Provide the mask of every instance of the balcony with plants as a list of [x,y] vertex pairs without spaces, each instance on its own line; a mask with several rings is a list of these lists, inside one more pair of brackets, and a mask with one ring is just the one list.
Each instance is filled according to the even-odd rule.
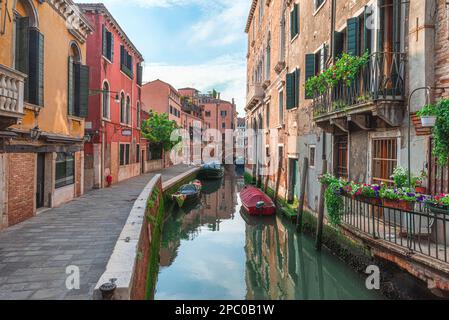
[[400,126],[403,120],[404,92],[405,54],[397,52],[376,52],[371,54],[367,52],[359,57],[344,52],[339,59],[329,68],[307,80],[305,86],[307,96],[313,100],[313,113],[315,122],[324,129],[330,129],[335,125],[344,131],[348,131],[351,122],[361,129],[369,130],[377,125],[377,119],[382,120],[386,125],[391,127]]

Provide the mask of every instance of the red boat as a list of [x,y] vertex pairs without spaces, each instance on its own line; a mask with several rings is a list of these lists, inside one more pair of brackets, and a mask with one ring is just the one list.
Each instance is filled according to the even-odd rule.
[[272,200],[264,193],[259,189],[255,187],[251,186],[245,186],[240,192],[240,197],[242,201],[243,208],[247,211],[249,215],[274,215],[276,212],[276,208]]

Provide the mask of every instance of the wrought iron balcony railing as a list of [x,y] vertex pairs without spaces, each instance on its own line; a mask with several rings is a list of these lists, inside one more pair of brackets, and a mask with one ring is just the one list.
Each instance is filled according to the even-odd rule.
[[342,82],[330,89],[322,95],[316,95],[313,99],[314,117],[316,118],[330,113],[344,110],[377,101],[404,101],[405,54],[396,52],[377,52],[370,55],[367,63],[360,69],[351,85]]
[[421,203],[413,203],[406,209],[399,207],[394,208],[386,206],[379,199],[360,199],[343,195],[344,202],[343,225],[359,232],[370,238],[385,241],[405,249],[411,254],[418,253],[448,263],[449,259],[449,211],[442,210],[436,208],[432,209],[425,204]]

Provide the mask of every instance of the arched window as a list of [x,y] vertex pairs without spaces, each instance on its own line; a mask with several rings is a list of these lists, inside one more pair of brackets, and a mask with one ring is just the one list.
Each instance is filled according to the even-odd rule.
[[120,122],[122,123],[126,123],[126,117],[125,102],[125,98],[124,93],[121,93],[120,104]]
[[71,42],[69,50],[68,67],[68,112],[69,115],[79,115],[79,106],[76,105],[76,94],[75,90],[78,79],[77,78],[77,71],[79,68],[81,61],[81,54],[80,50],[78,46],[75,42]]
[[271,35],[269,32],[268,36],[266,52],[266,79],[268,80],[270,79],[271,59]]
[[130,98],[131,97],[127,96],[126,107],[126,124],[131,124],[131,114],[130,110],[131,112]]
[[105,81],[103,85],[102,101],[103,117],[103,118],[108,119],[110,118],[110,97],[109,86],[107,82]]
[[136,120],[136,124],[137,128],[140,128],[141,124],[140,121],[141,121],[140,117],[141,113],[141,109],[140,104],[138,101],[137,103]]

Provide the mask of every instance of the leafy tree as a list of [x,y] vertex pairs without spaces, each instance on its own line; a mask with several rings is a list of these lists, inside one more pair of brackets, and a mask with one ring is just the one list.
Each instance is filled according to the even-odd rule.
[[161,145],[164,150],[167,151],[171,150],[179,141],[171,141],[171,135],[174,130],[178,129],[178,126],[175,121],[169,120],[168,114],[164,113],[159,114],[155,112],[151,112],[149,119],[143,121],[141,127],[142,135],[152,143]]

